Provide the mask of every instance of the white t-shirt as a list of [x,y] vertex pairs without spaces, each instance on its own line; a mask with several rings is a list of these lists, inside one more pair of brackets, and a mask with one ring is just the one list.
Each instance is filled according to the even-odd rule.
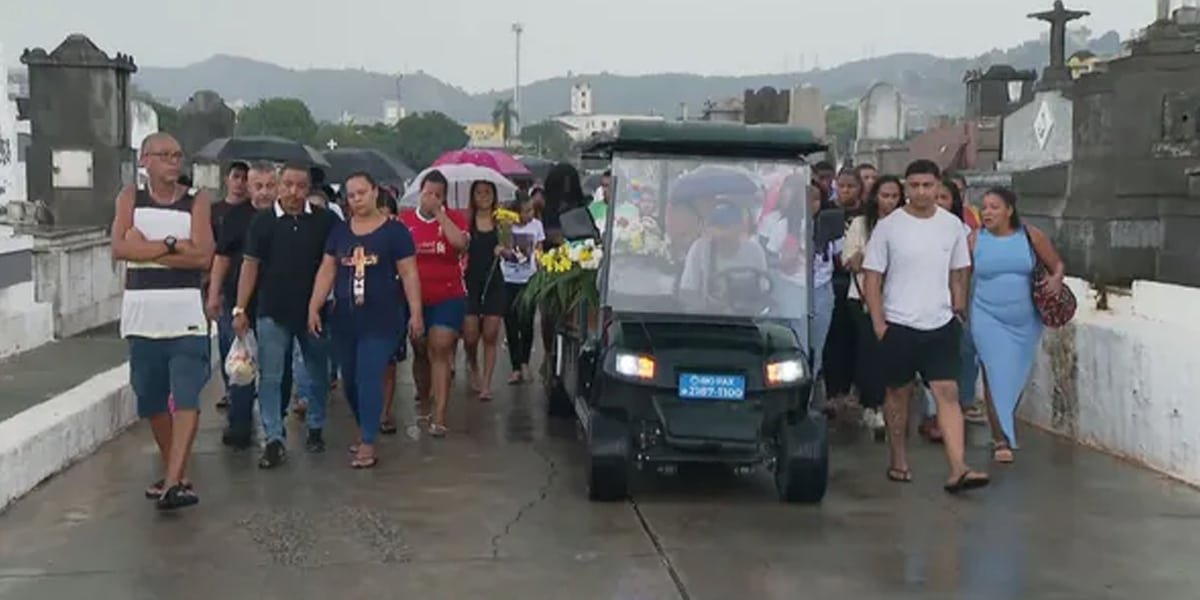
[[863,269],[884,274],[883,305],[886,322],[926,331],[938,329],[954,319],[950,287],[950,271],[970,267],[970,258],[967,237],[960,220],[940,207],[931,218],[916,218],[903,209],[898,209],[877,224],[867,244]]
[[527,283],[538,269],[534,255],[535,247],[546,239],[542,222],[536,218],[523,225],[515,223],[512,227],[512,245],[516,255],[512,259],[502,258],[500,264],[503,277],[506,283],[522,284]]

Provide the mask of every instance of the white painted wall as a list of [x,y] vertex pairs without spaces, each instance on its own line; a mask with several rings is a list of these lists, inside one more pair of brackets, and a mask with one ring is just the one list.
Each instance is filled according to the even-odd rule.
[[124,274],[124,262],[112,260],[109,238],[102,229],[75,231],[71,235],[49,240],[37,238],[34,250],[34,277],[37,301],[50,303],[54,308],[54,333],[56,337],[67,337],[119,320]]
[[[53,305],[47,302],[37,302],[35,295],[35,283],[30,281],[0,288],[0,358],[37,347],[53,340]],[[33,248],[34,242],[31,236],[14,236],[10,228],[0,226],[0,255],[12,253],[27,253]]]
[[1074,323],[1044,336],[1039,358],[1019,412],[1024,419],[1094,447],[1124,457],[1193,484],[1200,484],[1200,352],[1196,352],[1196,341],[1200,335],[1200,289],[1144,281],[1134,282],[1131,296],[1110,297],[1108,310],[1095,310],[1095,295],[1084,281],[1067,280],[1081,302]]
[[4,58],[4,47],[0,42],[0,103],[0,207],[10,201],[22,199],[25,193],[23,186],[18,192],[18,183],[24,183],[17,180],[18,159],[18,146],[16,122],[17,110],[15,102],[9,99],[8,88],[8,71]]

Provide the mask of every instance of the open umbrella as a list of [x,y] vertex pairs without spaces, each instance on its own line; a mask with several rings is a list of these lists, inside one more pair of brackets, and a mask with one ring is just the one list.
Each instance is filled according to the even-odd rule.
[[357,172],[366,172],[380,183],[397,183],[403,185],[415,176],[415,172],[404,163],[376,149],[370,148],[340,148],[323,153],[325,158],[331,166],[326,171],[327,180],[333,182],[342,182],[351,175]]
[[422,181],[429,172],[436,170],[442,173],[449,182],[446,204],[447,209],[460,210],[468,207],[470,185],[475,181],[487,181],[495,184],[498,202],[512,202],[518,187],[511,181],[493,169],[472,164],[448,164],[441,166],[433,166],[424,170],[416,176],[406,190],[399,202],[400,209],[416,207],[420,196],[420,186]]
[[552,167],[557,164],[555,161],[540,157],[533,156],[518,155],[514,157],[531,172],[535,178],[544,181]]
[[497,150],[473,149],[470,148],[445,152],[431,165],[437,167],[448,165],[460,165],[465,164],[482,166],[493,170],[506,177],[513,178],[532,177],[530,170],[520,162],[505,152]]
[[219,138],[205,145],[195,156],[195,160],[225,163],[236,160],[247,161],[263,160],[284,163],[295,162],[326,169],[332,165],[315,149],[290,139],[276,136],[236,136],[225,138]]

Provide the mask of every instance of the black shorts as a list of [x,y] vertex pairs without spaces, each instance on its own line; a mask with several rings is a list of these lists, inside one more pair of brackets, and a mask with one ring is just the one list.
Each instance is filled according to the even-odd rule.
[[956,318],[938,329],[925,331],[890,323],[878,348],[878,364],[884,384],[890,388],[898,388],[913,382],[918,374],[925,382],[948,381],[957,381],[961,370],[960,338],[963,333],[960,322]]
[[467,281],[466,316],[504,316],[507,311],[507,293],[502,275],[497,271],[488,283],[486,277],[470,278]]

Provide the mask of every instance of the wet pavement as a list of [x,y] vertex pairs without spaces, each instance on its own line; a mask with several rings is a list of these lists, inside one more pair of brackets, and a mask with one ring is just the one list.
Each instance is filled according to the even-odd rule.
[[[993,469],[993,487],[965,498],[949,498],[940,487],[945,476],[939,448],[914,442],[915,482],[905,485],[885,480],[885,448],[868,440],[838,440],[829,495],[818,508],[778,504],[768,475],[738,476],[723,471],[640,477],[631,502],[590,504],[584,494],[582,451],[574,424],[546,419],[538,387],[497,384],[497,400],[483,405],[456,391],[449,438],[439,440],[386,437],[377,469],[357,472],[349,468],[350,417],[343,401],[335,400],[328,453],[309,456],[294,441],[289,464],[267,473],[255,468],[256,452],[231,452],[220,446],[217,411],[208,411],[191,473],[202,503],[175,514],[158,514],[141,492],[159,474],[148,428],[138,426],[0,513],[0,599],[300,599],[304,598],[543,599],[920,599],[1199,598],[1196,556],[1200,555],[1200,493],[1108,457],[1026,430],[1016,466]],[[988,457],[981,436],[971,454],[980,462]],[[220,381],[208,390],[210,407]],[[292,440],[301,439],[293,418]]]
[[113,368],[127,361],[127,345],[119,338],[119,326],[115,323],[61,340],[54,341],[35,348],[0,360],[0,422],[24,410],[69,390],[98,374]]

